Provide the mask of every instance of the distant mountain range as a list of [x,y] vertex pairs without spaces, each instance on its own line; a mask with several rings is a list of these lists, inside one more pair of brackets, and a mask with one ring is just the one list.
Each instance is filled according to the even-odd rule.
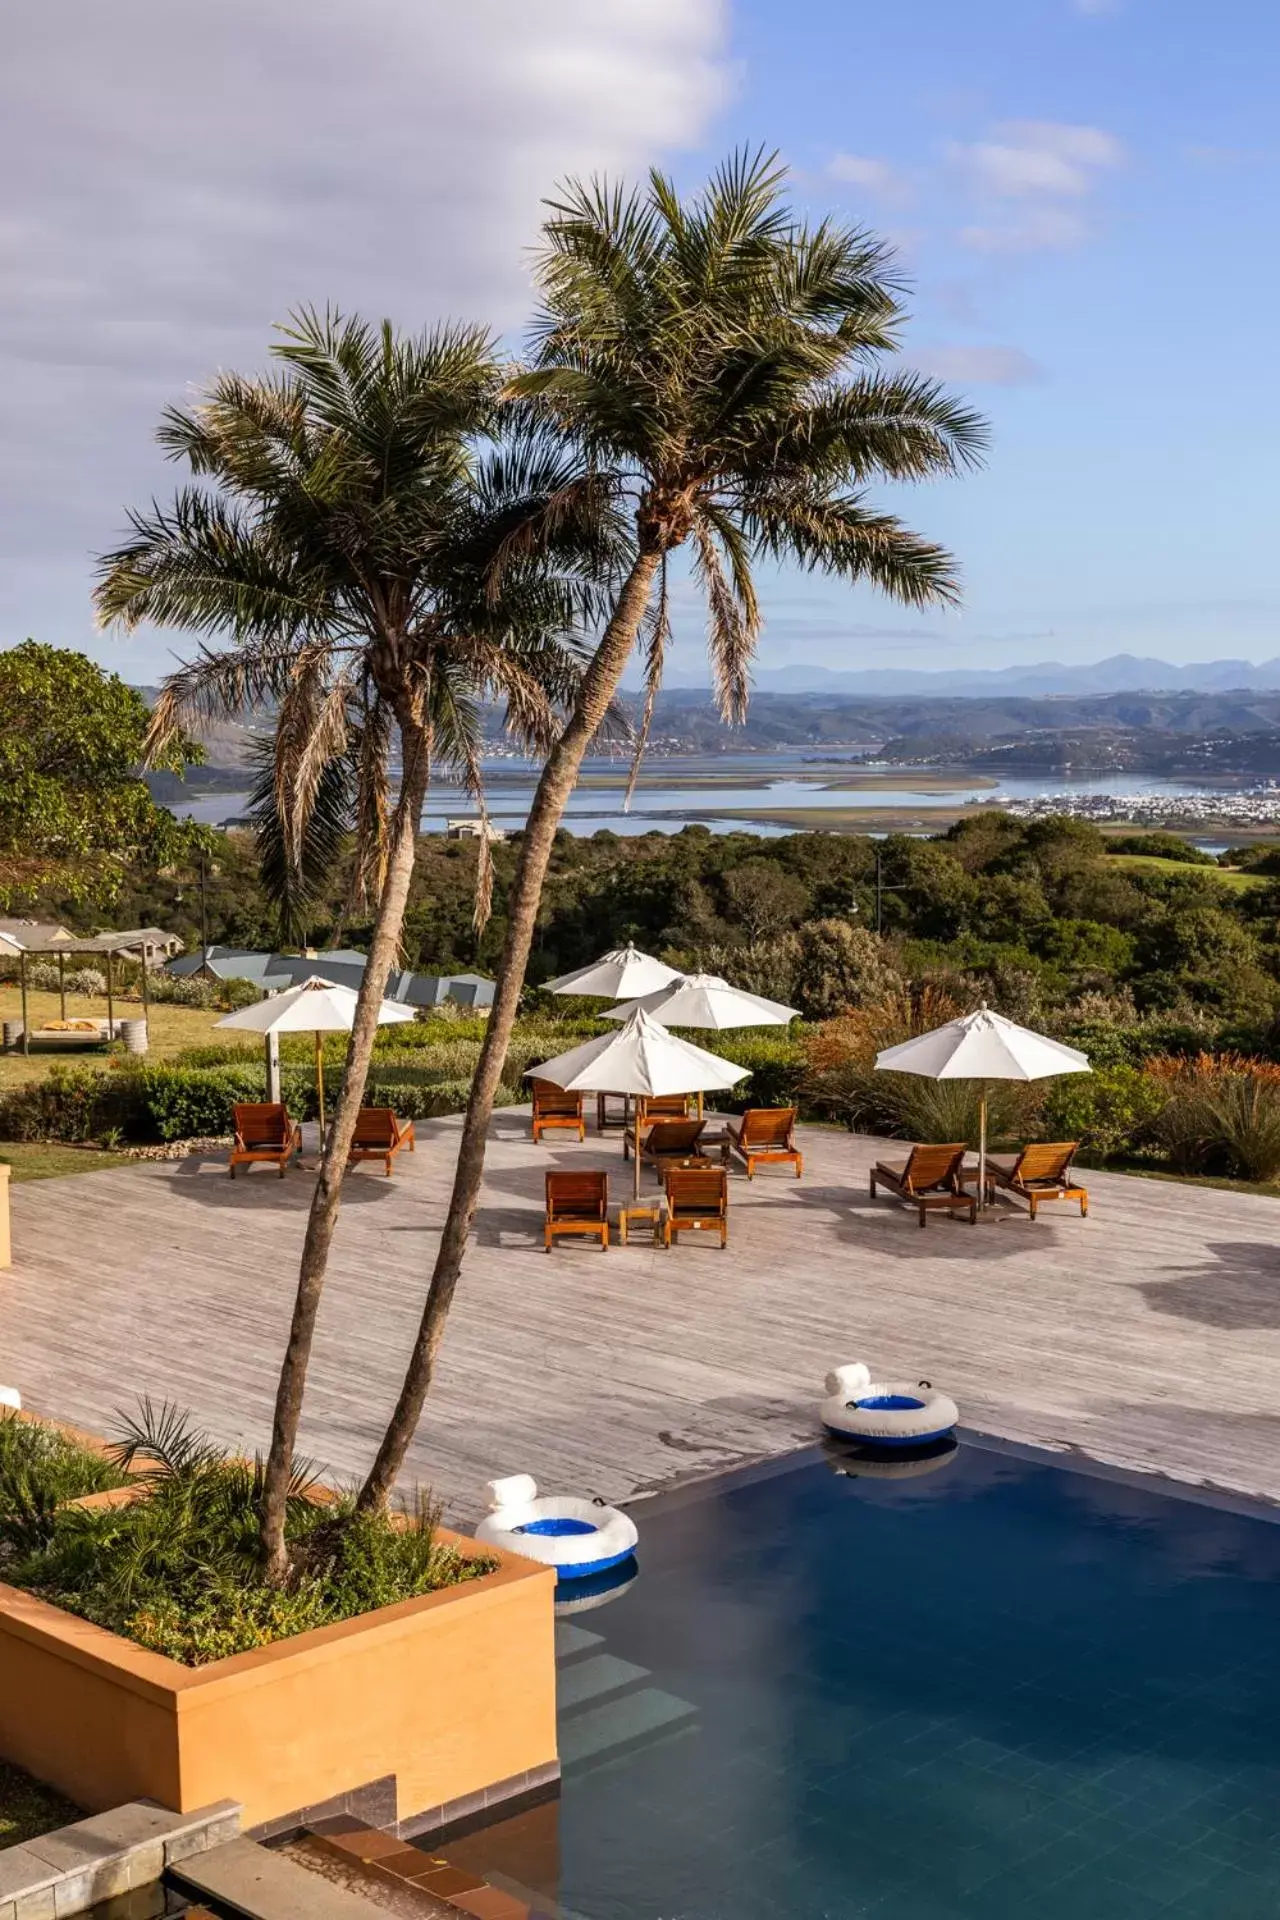
[[[1180,666],[1154,658],[1120,654],[1086,665],[1047,662],[992,669],[944,669],[931,671],[891,668],[844,670],[802,664],[758,670],[754,676],[755,689],[762,694],[845,694],[868,698],[925,698],[1086,696],[1134,692],[1280,690],[1280,658],[1258,664],[1231,659]],[[691,673],[673,673],[664,683],[672,690],[706,688],[706,679]]]

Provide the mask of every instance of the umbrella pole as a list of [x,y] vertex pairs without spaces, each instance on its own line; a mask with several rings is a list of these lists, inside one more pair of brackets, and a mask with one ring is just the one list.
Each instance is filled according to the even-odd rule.
[[323,1153],[325,1138],[325,1110],[323,1056],[323,1036],[317,1028],[315,1035],[315,1054],[319,1120],[319,1137],[320,1149]]
[[986,1208],[987,1103],[986,1086],[982,1082],[980,1092],[980,1116],[979,1171],[978,1176],[979,1186],[978,1205],[980,1212]]

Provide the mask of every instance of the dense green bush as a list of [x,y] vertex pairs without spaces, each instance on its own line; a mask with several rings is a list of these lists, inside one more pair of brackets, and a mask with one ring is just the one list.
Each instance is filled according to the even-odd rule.
[[[232,1129],[234,1104],[264,1099],[264,1069],[253,1057],[241,1064],[204,1068],[120,1064],[105,1072],[56,1069],[43,1081],[28,1082],[0,1098],[0,1138],[18,1141],[47,1141],[68,1144],[117,1138],[127,1144],[155,1144],[184,1139],[228,1135]],[[313,1077],[303,1068],[282,1070],[282,1093],[295,1118],[314,1118],[317,1105]]]
[[61,1508],[33,1545],[0,1514],[0,1549],[9,1579],[55,1604],[185,1664],[198,1665],[477,1577],[496,1564],[484,1556],[470,1559],[435,1538],[439,1510],[419,1495],[405,1525],[392,1516],[356,1516],[352,1499],[330,1501],[300,1474],[292,1490],[286,1526],[293,1572],[283,1589],[262,1584],[257,1557],[261,1466],[226,1454],[173,1408],[144,1405],[139,1420],[127,1423],[113,1450],[119,1466],[135,1468],[143,1497],[108,1509]]
[[6,1410],[0,1411],[0,1570],[8,1558],[29,1554],[46,1545],[52,1536],[55,1512],[61,1503],[122,1484],[125,1477],[110,1459],[75,1442],[56,1429]]
[[687,1036],[704,1048],[749,1069],[750,1076],[732,1088],[716,1092],[708,1098],[718,1111],[739,1113],[750,1107],[783,1107],[797,1105],[804,1061],[801,1043],[788,1032],[771,1033],[767,1030],[736,1030],[716,1033],[700,1032]]
[[[401,1119],[426,1120],[464,1111],[470,1095],[471,1079],[446,1079],[424,1084],[388,1083],[380,1077],[370,1082],[365,1099],[366,1105],[392,1107]],[[514,1087],[504,1082],[499,1087],[495,1102],[499,1106],[518,1104],[528,1098],[527,1090]]]
[[1079,1140],[1090,1157],[1101,1161],[1138,1158],[1151,1150],[1158,1137],[1159,1119],[1169,1097],[1164,1087],[1136,1065],[1123,1062],[1097,1065],[1092,1073],[1061,1076],[1045,1083],[1041,1119],[1041,1137],[1054,1140]]
[[172,1004],[209,1010],[215,1003],[215,989],[212,981],[196,977],[172,975],[160,969],[153,974],[148,984],[148,996],[155,1004]]

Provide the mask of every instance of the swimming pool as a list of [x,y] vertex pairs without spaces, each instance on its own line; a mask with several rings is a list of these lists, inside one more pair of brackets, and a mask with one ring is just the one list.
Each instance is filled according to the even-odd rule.
[[1280,1529],[1271,1517],[985,1442],[967,1442],[932,1470],[876,1476],[841,1473],[835,1448],[639,1506],[641,1574],[614,1602],[560,1622],[561,1800],[450,1844],[449,1856],[572,1920],[1040,1920],[1146,1920],[1153,1915],[1242,1920],[1280,1914]]

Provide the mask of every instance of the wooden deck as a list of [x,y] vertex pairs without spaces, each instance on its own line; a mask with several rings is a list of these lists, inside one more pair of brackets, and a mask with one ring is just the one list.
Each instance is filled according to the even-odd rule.
[[[804,1181],[779,1168],[731,1176],[729,1250],[691,1238],[674,1250],[564,1243],[547,1257],[539,1244],[543,1174],[547,1166],[609,1165],[615,1206],[627,1193],[617,1136],[531,1145],[522,1115],[507,1110],[494,1121],[487,1183],[436,1386],[411,1459],[411,1476],[436,1489],[460,1521],[476,1517],[487,1477],[528,1469],[548,1488],[618,1499],[812,1441],[824,1372],[837,1361],[866,1357],[880,1376],[929,1377],[957,1398],[966,1424],[1004,1437],[1081,1450],[1104,1460],[1280,1500],[1280,1203],[1268,1198],[1105,1174],[1090,1174],[1091,1217],[1064,1206],[978,1228],[938,1217],[921,1233],[911,1212],[867,1196],[866,1170],[884,1146],[840,1132],[803,1128]],[[264,1445],[311,1185],[307,1173],[256,1171],[231,1183],[222,1163],[191,1160],[26,1184],[13,1189],[15,1267],[0,1276],[0,1381],[18,1385],[30,1405],[100,1429],[140,1394],[180,1401],[228,1441]],[[364,1168],[349,1177],[312,1369],[303,1443],[331,1474],[351,1480],[367,1462],[397,1388],[423,1298],[451,1173],[457,1121],[420,1125],[417,1155],[400,1155],[394,1180]]]

